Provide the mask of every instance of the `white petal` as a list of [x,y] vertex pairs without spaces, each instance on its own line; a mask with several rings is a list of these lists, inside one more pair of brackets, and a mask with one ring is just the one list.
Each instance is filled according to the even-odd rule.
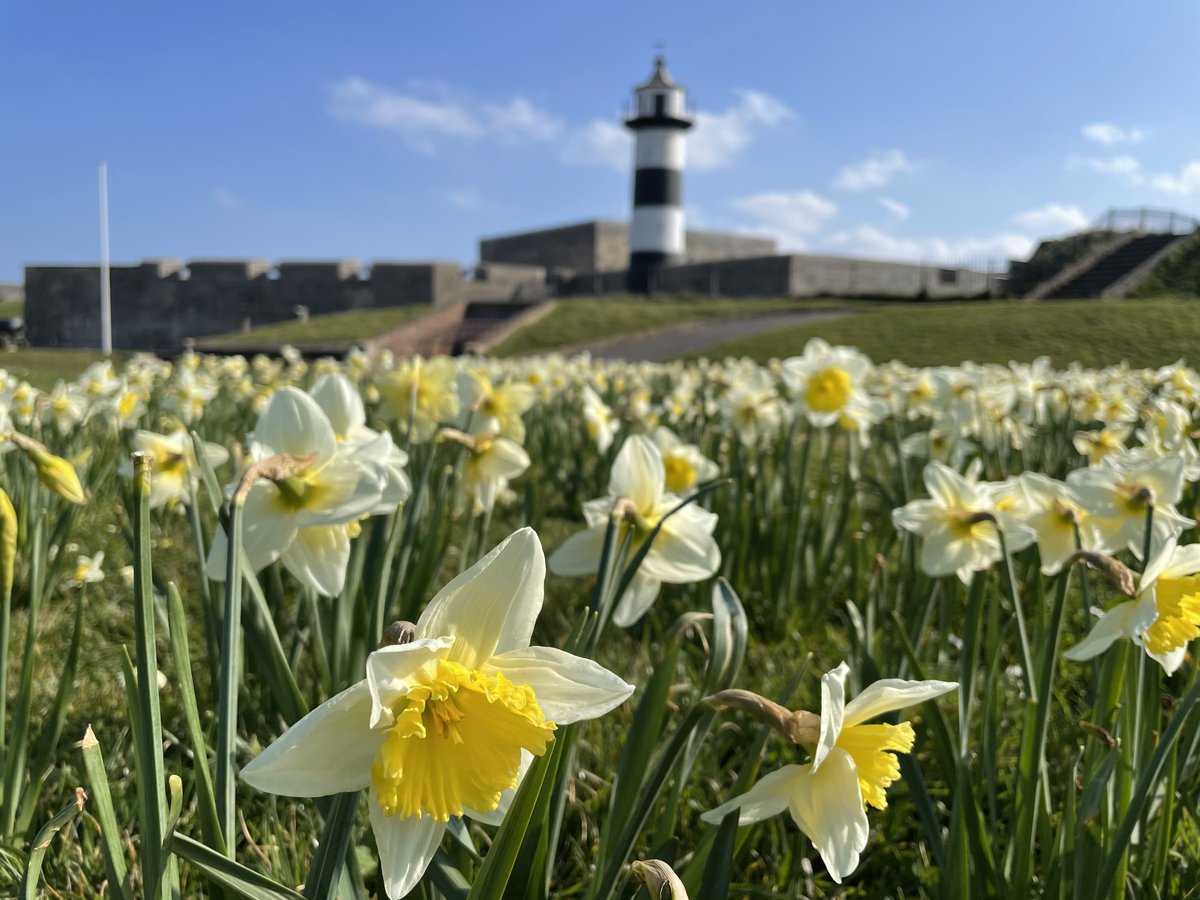
[[253,441],[263,446],[261,451],[276,454],[286,453],[301,456],[317,453],[317,465],[332,457],[336,449],[336,437],[328,418],[311,396],[295,388],[286,387],[273,394],[254,428]]
[[719,569],[721,561],[720,549],[709,534],[673,534],[662,531],[655,539],[650,551],[642,562],[641,569],[646,575],[666,583],[685,584],[703,580],[713,575]]
[[455,641],[449,637],[414,639],[407,644],[387,646],[373,652],[368,656],[366,667],[366,679],[372,702],[369,723],[371,728],[392,724],[392,708],[409,690],[414,683],[425,680],[433,674],[433,662],[445,656]]
[[607,527],[606,523],[571,535],[549,557],[549,569],[557,575],[568,576],[581,576],[597,572],[602,553]]
[[630,435],[622,446],[615,459],[610,477],[609,491],[612,495],[629,499],[642,511],[653,510],[664,489],[665,473],[661,454],[650,439],[642,435]]
[[369,784],[371,767],[384,735],[370,729],[371,695],[366,681],[362,681],[328,700],[299,720],[240,772],[241,779],[260,791],[294,797],[315,797],[363,789]]
[[658,596],[662,582],[639,571],[635,575],[626,591],[618,601],[612,616],[613,623],[619,627],[630,627],[643,617]]
[[312,480],[318,503],[299,510],[293,514],[297,527],[346,523],[370,514],[380,503],[388,479],[383,466],[366,458],[360,458],[354,445],[345,444],[340,446],[331,459],[317,471]]
[[974,492],[969,483],[958,473],[941,462],[933,461],[928,463],[924,471],[924,479],[926,487],[932,498],[944,507],[956,507],[964,505],[963,500],[972,497]]
[[[279,558],[295,537],[294,523],[272,502],[270,493],[273,489],[264,484],[257,484],[247,497],[243,513],[243,554],[253,571],[259,571]],[[227,565],[228,540],[223,526],[215,529],[205,569],[206,576],[215,581],[225,581]]]
[[809,766],[789,765],[761,777],[750,790],[701,815],[701,819],[710,824],[720,824],[731,811],[740,810],[738,825],[752,824],[779,814],[789,807],[789,794],[794,791],[802,776],[808,772]]
[[366,418],[363,402],[358,390],[350,379],[340,373],[330,373],[323,376],[316,382],[311,390],[311,396],[326,415],[335,433],[346,439],[357,427],[365,425]]
[[811,840],[823,859],[831,878],[838,883],[855,871],[869,835],[869,827],[855,765],[849,754],[836,747],[819,772],[813,771],[805,778],[797,779],[796,789],[791,792],[791,812],[797,824]]
[[516,684],[526,684],[532,688],[546,718],[558,725],[600,717],[624,702],[634,692],[634,687],[594,661],[553,648],[537,646],[508,652],[492,658],[486,667],[486,671],[497,671]]
[[1160,664],[1163,669],[1165,674],[1169,676],[1175,673],[1185,660],[1187,652],[1187,643],[1166,653],[1153,653],[1147,652],[1150,657]]
[[421,879],[442,841],[447,825],[429,816],[407,818],[396,815],[388,816],[382,811],[372,787],[368,801],[369,816],[376,841],[385,890],[390,900],[397,900],[407,895]]
[[1094,626],[1087,636],[1063,653],[1065,658],[1075,661],[1083,661],[1091,659],[1104,651],[1119,637],[1133,637],[1132,624],[1138,603],[1130,600],[1119,604],[1106,612]]
[[932,680],[922,681],[913,681],[897,679],[884,679],[871,684],[845,706],[843,727],[854,726],[883,714],[902,709],[933,699],[958,688],[958,683]]
[[526,527],[512,534],[480,561],[453,580],[435,596],[418,620],[416,631],[418,637],[456,636],[450,657],[470,669],[478,668],[493,655],[528,647],[534,623],[542,606],[545,575],[545,560],[539,538],[531,528]]
[[845,680],[850,671],[848,665],[843,661],[839,666],[822,677],[820,727],[818,742],[813,754],[812,767],[815,773],[833,749],[842,730],[845,705]]
[[298,529],[295,537],[281,558],[286,569],[303,584],[323,596],[331,597],[339,594],[344,586],[350,553],[350,540],[346,525],[331,525]]

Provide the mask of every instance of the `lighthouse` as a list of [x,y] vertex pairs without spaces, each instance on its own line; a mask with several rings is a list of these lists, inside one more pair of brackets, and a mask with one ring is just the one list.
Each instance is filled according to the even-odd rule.
[[650,79],[635,88],[635,111],[624,123],[635,134],[633,209],[629,238],[630,252],[628,287],[632,292],[647,293],[656,287],[658,268],[684,260],[685,228],[682,200],[682,179],[685,156],[684,135],[694,124],[685,112],[683,88],[674,82],[667,73],[663,56],[658,56]]

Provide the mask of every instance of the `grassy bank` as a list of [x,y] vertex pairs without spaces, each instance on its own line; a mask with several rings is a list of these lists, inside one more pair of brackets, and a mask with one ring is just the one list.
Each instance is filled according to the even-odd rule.
[[787,310],[825,308],[858,303],[854,301],[821,299],[811,300],[788,298],[742,299],[670,298],[636,298],[625,296],[566,299],[549,315],[530,326],[516,332],[492,350],[492,355],[508,357],[533,354],[702,320]]
[[295,320],[262,326],[243,332],[207,337],[198,342],[201,346],[211,344],[254,347],[275,343],[303,344],[369,340],[432,311],[434,307],[421,305],[417,306],[350,311],[312,317],[306,321]]
[[27,381],[39,388],[49,391],[58,380],[72,380],[78,377],[89,364],[104,359],[102,352],[86,350],[62,350],[35,348],[4,352],[0,351],[0,368],[14,376]]
[[1060,301],[1041,303],[1008,302],[936,304],[902,304],[869,310],[856,315],[778,330],[724,343],[699,354],[712,358],[747,356],[760,361],[797,355],[810,338],[820,336],[831,343],[857,346],[877,362],[895,359],[914,365],[956,364],[966,360],[1001,363],[1030,360],[1048,354],[1060,367],[1074,361],[1098,367],[1124,361],[1136,366],[1158,366],[1186,357],[1194,362],[1200,355],[1200,303],[1177,300],[1158,299],[1129,301]]

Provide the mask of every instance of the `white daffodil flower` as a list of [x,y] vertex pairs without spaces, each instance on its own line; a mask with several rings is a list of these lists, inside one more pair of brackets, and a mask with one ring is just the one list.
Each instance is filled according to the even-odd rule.
[[553,648],[528,646],[543,600],[545,561],[538,536],[527,527],[515,533],[438,593],[418,620],[412,642],[384,648],[368,657],[366,678],[310,712],[241,771],[242,779],[260,791],[298,797],[322,796],[368,788],[369,815],[379,851],[385,889],[390,898],[404,897],[419,882],[452,818],[465,815],[493,825],[501,819],[518,781],[523,758],[544,754],[557,726],[601,716],[625,701],[635,688],[595,662]]
[[[243,550],[252,569],[257,572],[278,559],[303,584],[326,597],[338,594],[343,586],[350,556],[350,523],[379,510],[388,480],[381,456],[367,451],[364,447],[339,442],[327,416],[309,395],[290,386],[273,394],[256,425],[250,445],[250,458],[257,461],[282,453],[315,459],[297,474],[281,482],[257,481],[247,495],[243,516]],[[224,530],[217,530],[207,564],[207,575],[214,580],[224,580],[227,542]]]
[[[198,483],[198,463],[192,438],[185,430],[180,429],[169,434],[138,430],[130,441],[134,451],[148,454],[154,459],[149,504],[152,509],[190,501],[195,494]],[[214,468],[224,464],[229,458],[228,450],[216,444],[206,442],[203,446],[207,462]],[[120,473],[128,478],[133,476],[132,461],[124,460],[119,467]]]
[[1140,578],[1136,598],[1118,604],[1104,613],[1084,639],[1064,653],[1065,658],[1075,661],[1086,661],[1102,653],[1119,638],[1131,639],[1162,667],[1166,674],[1173,674],[1184,661],[1188,642],[1200,635],[1200,544],[1178,546],[1172,537],[1150,560]]
[[591,439],[595,441],[598,452],[606,453],[611,445],[620,424],[619,420],[590,385],[584,385],[582,390],[583,398],[583,414],[586,431]]
[[330,373],[319,378],[311,390],[311,397],[328,417],[338,443],[361,452],[380,463],[387,478],[379,505],[370,514],[388,514],[411,495],[411,482],[406,471],[409,456],[393,442],[390,433],[376,431],[367,427],[365,407],[358,389],[346,376],[339,373]]
[[802,765],[788,765],[761,778],[749,791],[702,815],[704,821],[717,825],[731,812],[739,810],[739,825],[753,824],[788,810],[796,824],[813,843],[834,881],[839,883],[855,871],[870,832],[865,806],[886,809],[886,788],[901,776],[895,753],[910,753],[916,737],[911,724],[864,724],[870,719],[930,700],[957,689],[956,682],[888,680],[875,682],[847,704],[843,692],[849,668],[844,662],[822,678],[819,737],[812,749],[812,762]]
[[782,378],[796,401],[798,408],[815,427],[826,427],[836,423],[847,409],[867,406],[868,401],[860,386],[871,369],[871,361],[859,351],[848,347],[832,347],[821,338],[812,338],[807,343],[801,356],[783,361]]
[[932,576],[942,576],[954,573],[965,583],[969,583],[974,572],[986,570],[1001,558],[1002,553],[998,529],[1002,529],[1010,552],[1014,553],[1030,545],[1037,538],[1034,530],[997,504],[986,486],[971,481],[940,462],[929,462],[924,471],[924,480],[931,498],[915,500],[892,511],[894,527],[922,536],[923,540],[920,561],[923,571]]
[[1171,538],[1177,538],[1183,529],[1196,523],[1174,509],[1182,499],[1185,467],[1183,458],[1175,453],[1164,458],[1145,460],[1123,454],[1107,457],[1097,466],[1075,470],[1068,474],[1067,481],[1075,490],[1082,504],[1093,516],[1105,545],[1115,548],[1126,547],[1140,559],[1144,552],[1147,513],[1151,508],[1151,556]]
[[496,385],[486,372],[478,369],[472,369],[461,372],[458,379],[458,388],[464,407],[472,412],[472,419],[468,424],[469,430],[475,433],[485,430],[495,433],[519,445],[525,442],[525,426],[522,417],[532,406],[536,399],[536,390],[532,384],[508,379]]
[[[1077,549],[1100,552],[1111,552],[1114,548],[1104,546],[1099,532],[1092,518],[1071,486],[1035,472],[1024,472],[1015,479],[1024,502],[1014,512],[1034,530],[1042,564],[1041,571],[1047,575],[1056,575]],[[1078,528],[1079,546],[1075,539]]]
[[401,434],[407,434],[411,443],[422,443],[431,439],[440,425],[454,421],[459,414],[460,400],[456,385],[458,365],[454,359],[447,357],[437,357],[427,360],[415,355],[394,369],[376,376],[375,385],[382,399],[385,412],[396,422]]
[[700,484],[717,477],[720,472],[718,465],[704,456],[696,445],[684,443],[675,433],[665,426],[660,426],[652,433],[652,439],[662,455],[665,475],[665,487],[668,492],[684,495]]
[[658,595],[662,583],[692,583],[712,576],[720,566],[721,552],[712,536],[718,515],[691,503],[664,520],[682,501],[677,495],[664,492],[665,473],[662,456],[649,438],[636,434],[627,439],[614,461],[609,484],[609,496],[588,501],[583,507],[588,529],[570,537],[551,555],[550,568],[558,575],[579,576],[597,572],[610,516],[622,500],[630,506],[620,525],[622,540],[631,529],[630,556],[646,541],[657,524],[663,523],[640,567],[632,585],[618,601],[611,620],[620,627],[632,625],[644,615]]

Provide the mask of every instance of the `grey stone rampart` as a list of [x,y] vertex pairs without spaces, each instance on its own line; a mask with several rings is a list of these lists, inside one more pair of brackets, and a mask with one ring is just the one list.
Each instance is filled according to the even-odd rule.
[[951,266],[861,259],[837,256],[798,255],[788,257],[792,262],[790,295],[802,297],[830,296],[873,297],[927,297],[932,299],[985,296],[992,288],[992,276],[986,272]]
[[[171,352],[182,347],[185,338],[230,333],[246,327],[293,319],[301,305],[312,315],[346,310],[407,305],[444,305],[460,302],[466,294],[460,268],[454,263],[380,263],[367,274],[353,259],[318,262],[282,262],[274,270],[266,260],[198,260],[186,266],[176,260],[154,260],[131,266],[111,267],[113,346],[119,349]],[[100,346],[100,268],[95,266],[30,266],[26,268],[26,306],[27,334],[33,346],[92,348]]]
[[0,283],[0,302],[19,302],[23,301],[25,297],[24,288],[23,284]]
[[773,256],[779,252],[776,240],[769,238],[705,231],[688,230],[686,233],[685,258],[686,263],[695,263],[734,259]]

